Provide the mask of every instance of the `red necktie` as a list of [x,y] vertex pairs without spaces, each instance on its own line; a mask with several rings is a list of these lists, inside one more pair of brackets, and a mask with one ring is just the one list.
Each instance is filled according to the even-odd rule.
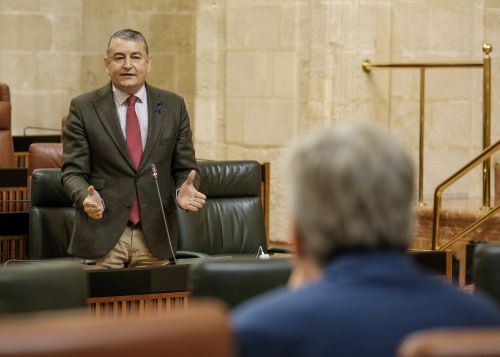
[[[138,118],[135,109],[135,104],[138,98],[132,95],[127,100],[126,129],[126,139],[129,152],[136,168],[138,168],[141,160],[143,150],[142,147],[142,141]],[[129,220],[132,224],[137,224],[140,220],[140,216],[139,203],[136,195],[130,211]]]

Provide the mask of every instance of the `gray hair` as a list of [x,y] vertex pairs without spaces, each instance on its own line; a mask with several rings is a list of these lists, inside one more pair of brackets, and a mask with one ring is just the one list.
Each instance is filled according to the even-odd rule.
[[107,54],[109,55],[111,50],[111,41],[118,38],[121,39],[132,41],[142,42],[144,44],[145,50],[147,55],[149,55],[149,51],[146,39],[145,38],[141,32],[131,29],[123,29],[114,33],[110,38],[108,44],[107,50]]
[[324,266],[330,259],[343,250],[360,249],[365,250],[381,248],[406,249],[409,244],[413,227],[413,206],[414,172],[411,160],[401,144],[379,127],[350,123],[324,128],[301,141],[291,152],[288,162],[290,177],[289,193],[292,213],[301,235],[306,252],[319,266]]

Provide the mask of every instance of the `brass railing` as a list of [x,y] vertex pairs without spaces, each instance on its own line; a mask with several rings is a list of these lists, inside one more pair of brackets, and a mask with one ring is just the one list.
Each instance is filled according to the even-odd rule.
[[[428,68],[483,68],[483,150],[490,146],[491,128],[491,61],[490,54],[492,50],[492,45],[484,43],[483,48],[483,62],[466,61],[458,62],[424,62],[402,63],[373,63],[367,59],[363,63],[363,71],[368,72],[375,68],[387,68],[420,69],[420,100],[419,145],[419,170],[418,201],[419,205],[424,205],[423,196],[424,158],[424,138],[425,116],[425,70]],[[483,207],[490,207],[490,160],[483,162]]]
[[439,185],[436,189],[434,195],[433,221],[432,242],[432,250],[444,250],[448,248],[463,237],[472,231],[494,214],[500,209],[500,204],[490,210],[488,209],[486,214],[479,218],[468,226],[461,232],[451,238],[448,242],[441,246],[439,246],[439,238],[440,220],[442,196],[445,189],[446,189],[480,164],[490,160],[491,156],[495,154],[500,148],[500,139],[494,145],[490,146],[479,155],[464,166]]

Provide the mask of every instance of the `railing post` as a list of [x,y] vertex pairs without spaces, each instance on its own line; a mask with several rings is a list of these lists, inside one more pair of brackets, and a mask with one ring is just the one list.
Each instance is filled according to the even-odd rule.
[[[489,55],[492,50],[492,45],[485,43],[483,46],[483,54],[484,52],[483,63],[483,150],[490,146],[491,142],[491,58]],[[487,209],[491,208],[490,185],[491,178],[490,177],[491,160],[489,159],[483,163],[483,209]]]
[[425,68],[420,68],[420,111],[419,140],[419,175],[418,198],[418,202],[419,206],[424,206],[425,204],[423,200],[423,188],[424,166],[424,141],[425,119]]
[[432,246],[432,250],[437,250],[438,248],[439,235],[440,223],[441,199],[441,192],[438,190],[436,190],[434,197],[433,221],[432,224],[432,240],[431,242]]

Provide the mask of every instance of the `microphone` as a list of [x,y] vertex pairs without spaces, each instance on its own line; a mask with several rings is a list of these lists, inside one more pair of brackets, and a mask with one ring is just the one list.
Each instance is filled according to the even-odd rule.
[[170,236],[167,222],[162,202],[161,195],[157,179],[158,175],[155,164],[151,164],[152,175],[154,179],[156,185],[158,197],[163,219],[166,232],[170,249],[173,259],[174,265],[178,264],[177,263]]

